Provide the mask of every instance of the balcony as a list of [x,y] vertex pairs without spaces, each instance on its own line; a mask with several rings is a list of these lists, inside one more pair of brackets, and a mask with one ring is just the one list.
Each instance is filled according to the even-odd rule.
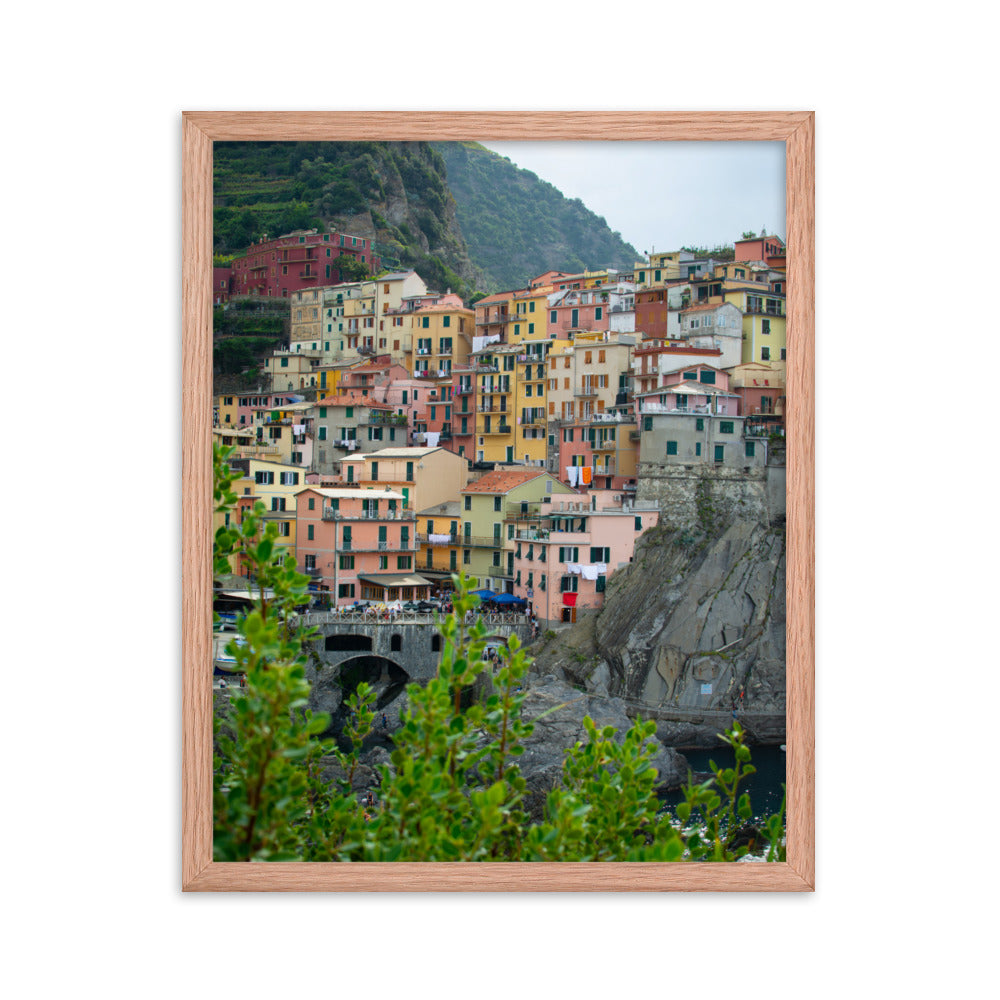
[[576,397],[593,397],[597,395],[597,387],[586,384],[578,388],[575,388],[573,394]]
[[491,428],[485,428],[477,433],[484,435],[505,435],[510,434],[512,430],[512,426],[507,424],[501,424]]
[[359,511],[351,512],[340,511],[326,505],[322,510],[322,520],[327,521],[414,521],[416,516],[415,511],[405,510],[400,510],[380,512]]
[[483,413],[505,413],[509,412],[506,406],[495,405],[484,403],[479,403],[476,408],[476,412]]
[[[462,536],[456,533],[442,533],[433,535],[436,540],[431,541],[431,536],[427,534],[417,533],[416,539],[419,543],[436,546],[456,546],[462,543]],[[448,540],[442,540],[446,534]]]
[[458,543],[464,547],[473,548],[481,548],[498,549],[503,548],[504,540],[502,537],[497,537],[461,535]]
[[475,393],[474,387],[460,384],[454,391],[455,396],[460,396],[471,395]]

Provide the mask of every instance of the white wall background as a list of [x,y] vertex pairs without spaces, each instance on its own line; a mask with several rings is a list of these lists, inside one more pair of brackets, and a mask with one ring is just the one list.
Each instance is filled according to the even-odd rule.
[[[24,433],[34,476],[4,496],[6,589],[4,726],[5,973],[11,996],[397,995],[412,986],[420,996],[613,996],[638,985],[658,995],[983,996],[996,927],[995,632],[995,495],[979,462],[981,437],[996,424],[983,390],[913,434],[897,406],[942,322],[941,309],[915,312],[906,324],[912,355],[900,352],[898,309],[920,304],[904,262],[960,249],[967,260],[986,257],[997,231],[994,161],[987,151],[996,9],[960,1],[948,7],[774,2],[765,11],[722,0],[711,7],[712,58],[676,39],[668,8],[642,0],[619,13],[620,42],[607,49],[580,8],[509,2],[502,9],[447,2],[406,17],[403,4],[310,10],[304,33],[295,10],[249,0],[236,7],[181,1],[168,7],[119,3],[22,5],[6,15],[4,190],[5,335],[31,336],[49,291],[80,310],[60,327],[52,380],[9,379],[8,433],[26,421],[45,429],[46,448]],[[179,891],[179,484],[180,110],[298,108],[339,106],[395,109],[534,108],[816,109],[818,129],[818,892],[791,896],[183,896]],[[519,67],[549,31],[560,33],[555,51],[589,53],[586,72],[569,72],[558,58]],[[73,428],[46,426],[53,390],[84,402],[87,416]],[[344,53],[369,68],[354,78],[337,70],[322,29],[329,18],[330,39],[353,39]],[[52,241],[88,253],[66,273],[50,266]],[[844,322],[867,330],[863,354],[838,353]],[[992,268],[983,267],[979,295],[996,294]],[[884,391],[861,391],[858,363]],[[995,378],[995,346],[983,371]]]

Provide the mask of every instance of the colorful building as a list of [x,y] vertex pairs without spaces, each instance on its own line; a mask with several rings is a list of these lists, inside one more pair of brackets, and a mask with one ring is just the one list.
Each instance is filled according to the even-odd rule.
[[458,572],[461,566],[461,501],[451,500],[417,511],[417,537],[418,545],[417,568],[418,572],[444,590],[452,590],[451,574]]
[[322,234],[315,230],[297,230],[274,239],[264,239],[248,247],[244,253],[233,260],[231,267],[230,294],[236,296],[287,297],[298,290],[342,283],[345,279],[338,265],[338,258],[347,257],[375,270],[379,262],[372,256],[369,241],[365,238],[335,232]]
[[576,622],[579,610],[598,610],[603,604],[607,580],[617,570],[632,561],[636,539],[658,523],[659,511],[656,502],[635,503],[625,496],[607,491],[596,491],[585,497],[552,497],[548,503],[524,502],[512,506],[507,523],[513,530],[513,593],[527,601],[543,626],[563,622]]
[[364,455],[352,456],[344,461],[344,467],[353,468],[352,481],[363,490],[380,490],[388,488],[396,491],[403,497],[403,508],[410,510],[418,510],[456,498],[469,481],[469,465],[467,460],[441,447],[401,447],[397,448],[384,448]]
[[514,523],[506,524],[508,516],[520,511],[524,505],[557,495],[572,493],[570,489],[544,470],[531,468],[493,470],[462,489],[462,570],[476,578],[481,586],[500,592],[513,593]]
[[416,378],[450,378],[453,367],[465,364],[472,349],[475,329],[475,312],[464,307],[460,298],[455,295],[445,295],[437,304],[421,306],[409,317],[411,349],[407,359],[407,368]]
[[356,600],[386,601],[419,599],[427,596],[431,585],[426,579],[415,574],[416,534],[414,513],[403,508],[404,496],[392,490],[377,491],[323,488],[309,486],[296,493],[296,517],[297,525],[295,555],[298,568],[310,577],[312,590],[326,594],[334,605],[352,605]]

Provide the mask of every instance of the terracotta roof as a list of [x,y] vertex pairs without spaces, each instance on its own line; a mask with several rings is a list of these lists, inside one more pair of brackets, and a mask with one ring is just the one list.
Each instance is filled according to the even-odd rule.
[[514,293],[513,291],[495,293],[478,300],[475,304],[475,306],[504,302],[513,297]]
[[504,494],[527,482],[546,475],[545,470],[535,469],[525,469],[521,470],[494,470],[464,488],[460,493],[481,493]]

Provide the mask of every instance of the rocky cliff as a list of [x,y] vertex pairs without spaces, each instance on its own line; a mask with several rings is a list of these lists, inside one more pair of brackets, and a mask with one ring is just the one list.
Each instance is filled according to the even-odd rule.
[[713,536],[658,527],[641,538],[632,564],[611,577],[604,607],[572,628],[550,636],[535,653],[534,676],[557,675],[589,692],[623,698],[630,711],[659,719],[658,734],[666,745],[715,744],[715,735],[735,706],[751,733],[760,743],[784,741],[785,684],[785,550],[783,529],[738,519]]

